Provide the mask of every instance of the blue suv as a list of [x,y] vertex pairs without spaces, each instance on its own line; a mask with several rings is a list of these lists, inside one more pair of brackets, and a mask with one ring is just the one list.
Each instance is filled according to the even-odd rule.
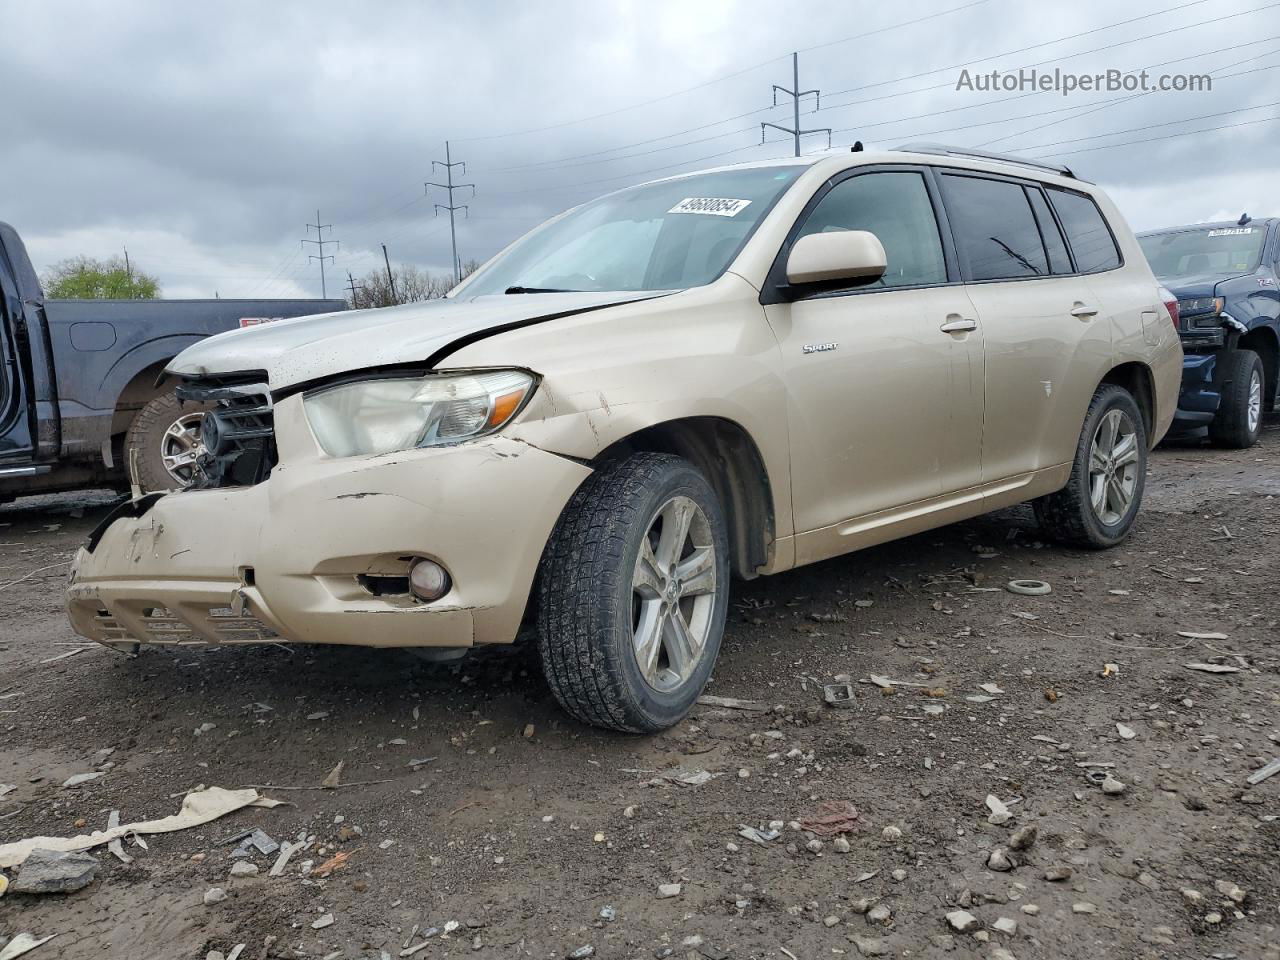
[[1225,447],[1246,448],[1257,442],[1263,413],[1274,409],[1280,370],[1280,218],[1252,219],[1246,213],[1236,222],[1200,224],[1168,228],[1139,234],[1138,239],[1154,273],[1178,300],[1178,326],[1185,353],[1180,399],[1171,435],[1195,435],[1206,430],[1211,440]]

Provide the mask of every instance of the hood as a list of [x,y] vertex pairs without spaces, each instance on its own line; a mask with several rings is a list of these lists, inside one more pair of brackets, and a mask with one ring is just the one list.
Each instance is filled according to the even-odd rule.
[[403,365],[435,365],[453,347],[508,329],[657,296],[655,292],[594,292],[586,293],[493,295],[468,299],[443,299],[392,307],[350,311],[287,319],[226,332],[201,341],[184,350],[169,365],[166,372],[187,378],[265,370],[272,392],[344,373],[370,368]]
[[1205,274],[1177,277],[1159,277],[1160,282],[1179,299],[1190,299],[1214,296],[1218,285],[1250,274],[1244,273],[1232,273],[1230,274]]

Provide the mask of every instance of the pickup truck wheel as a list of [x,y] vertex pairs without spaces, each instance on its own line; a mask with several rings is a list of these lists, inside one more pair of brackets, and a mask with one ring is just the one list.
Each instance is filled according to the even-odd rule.
[[1033,508],[1041,526],[1053,539],[1072,545],[1095,549],[1111,547],[1121,542],[1129,533],[1141,504],[1147,467],[1148,445],[1144,419],[1133,397],[1120,386],[1104,384],[1096,392],[1089,406],[1067,484],[1061,491],[1033,500]]
[[1217,358],[1219,378],[1223,385],[1220,407],[1209,428],[1210,440],[1221,446],[1238,449],[1248,448],[1256,443],[1261,432],[1265,377],[1260,356],[1251,349],[1223,351]]
[[573,495],[545,549],[540,574],[538,631],[541,660],[550,687],[564,710],[585,723],[626,732],[648,732],[669,728],[686,715],[707,682],[719,650],[727,611],[729,576],[727,532],[721,507],[710,484],[687,460],[666,454],[642,453],[603,466]]
[[200,422],[209,405],[180,402],[174,394],[165,394],[150,401],[136,414],[126,435],[125,456],[131,481],[146,492],[182,489],[189,485],[194,477],[196,459],[204,449],[199,434]]

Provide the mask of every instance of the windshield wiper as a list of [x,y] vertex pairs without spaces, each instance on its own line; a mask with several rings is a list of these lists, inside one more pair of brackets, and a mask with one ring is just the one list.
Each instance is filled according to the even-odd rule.
[[514,294],[560,293],[567,292],[582,292],[568,289],[532,287],[515,285],[508,287],[504,292],[509,295]]

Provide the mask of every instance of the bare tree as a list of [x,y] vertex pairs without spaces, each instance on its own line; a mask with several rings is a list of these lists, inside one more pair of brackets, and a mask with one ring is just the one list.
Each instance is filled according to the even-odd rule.
[[[349,293],[347,298],[351,307],[356,309],[382,307],[441,298],[453,287],[452,277],[445,274],[433,274],[409,263],[393,267],[394,291],[386,272],[382,270],[372,270],[358,281],[354,296]],[[479,267],[478,261],[470,260],[461,265],[464,279]]]

